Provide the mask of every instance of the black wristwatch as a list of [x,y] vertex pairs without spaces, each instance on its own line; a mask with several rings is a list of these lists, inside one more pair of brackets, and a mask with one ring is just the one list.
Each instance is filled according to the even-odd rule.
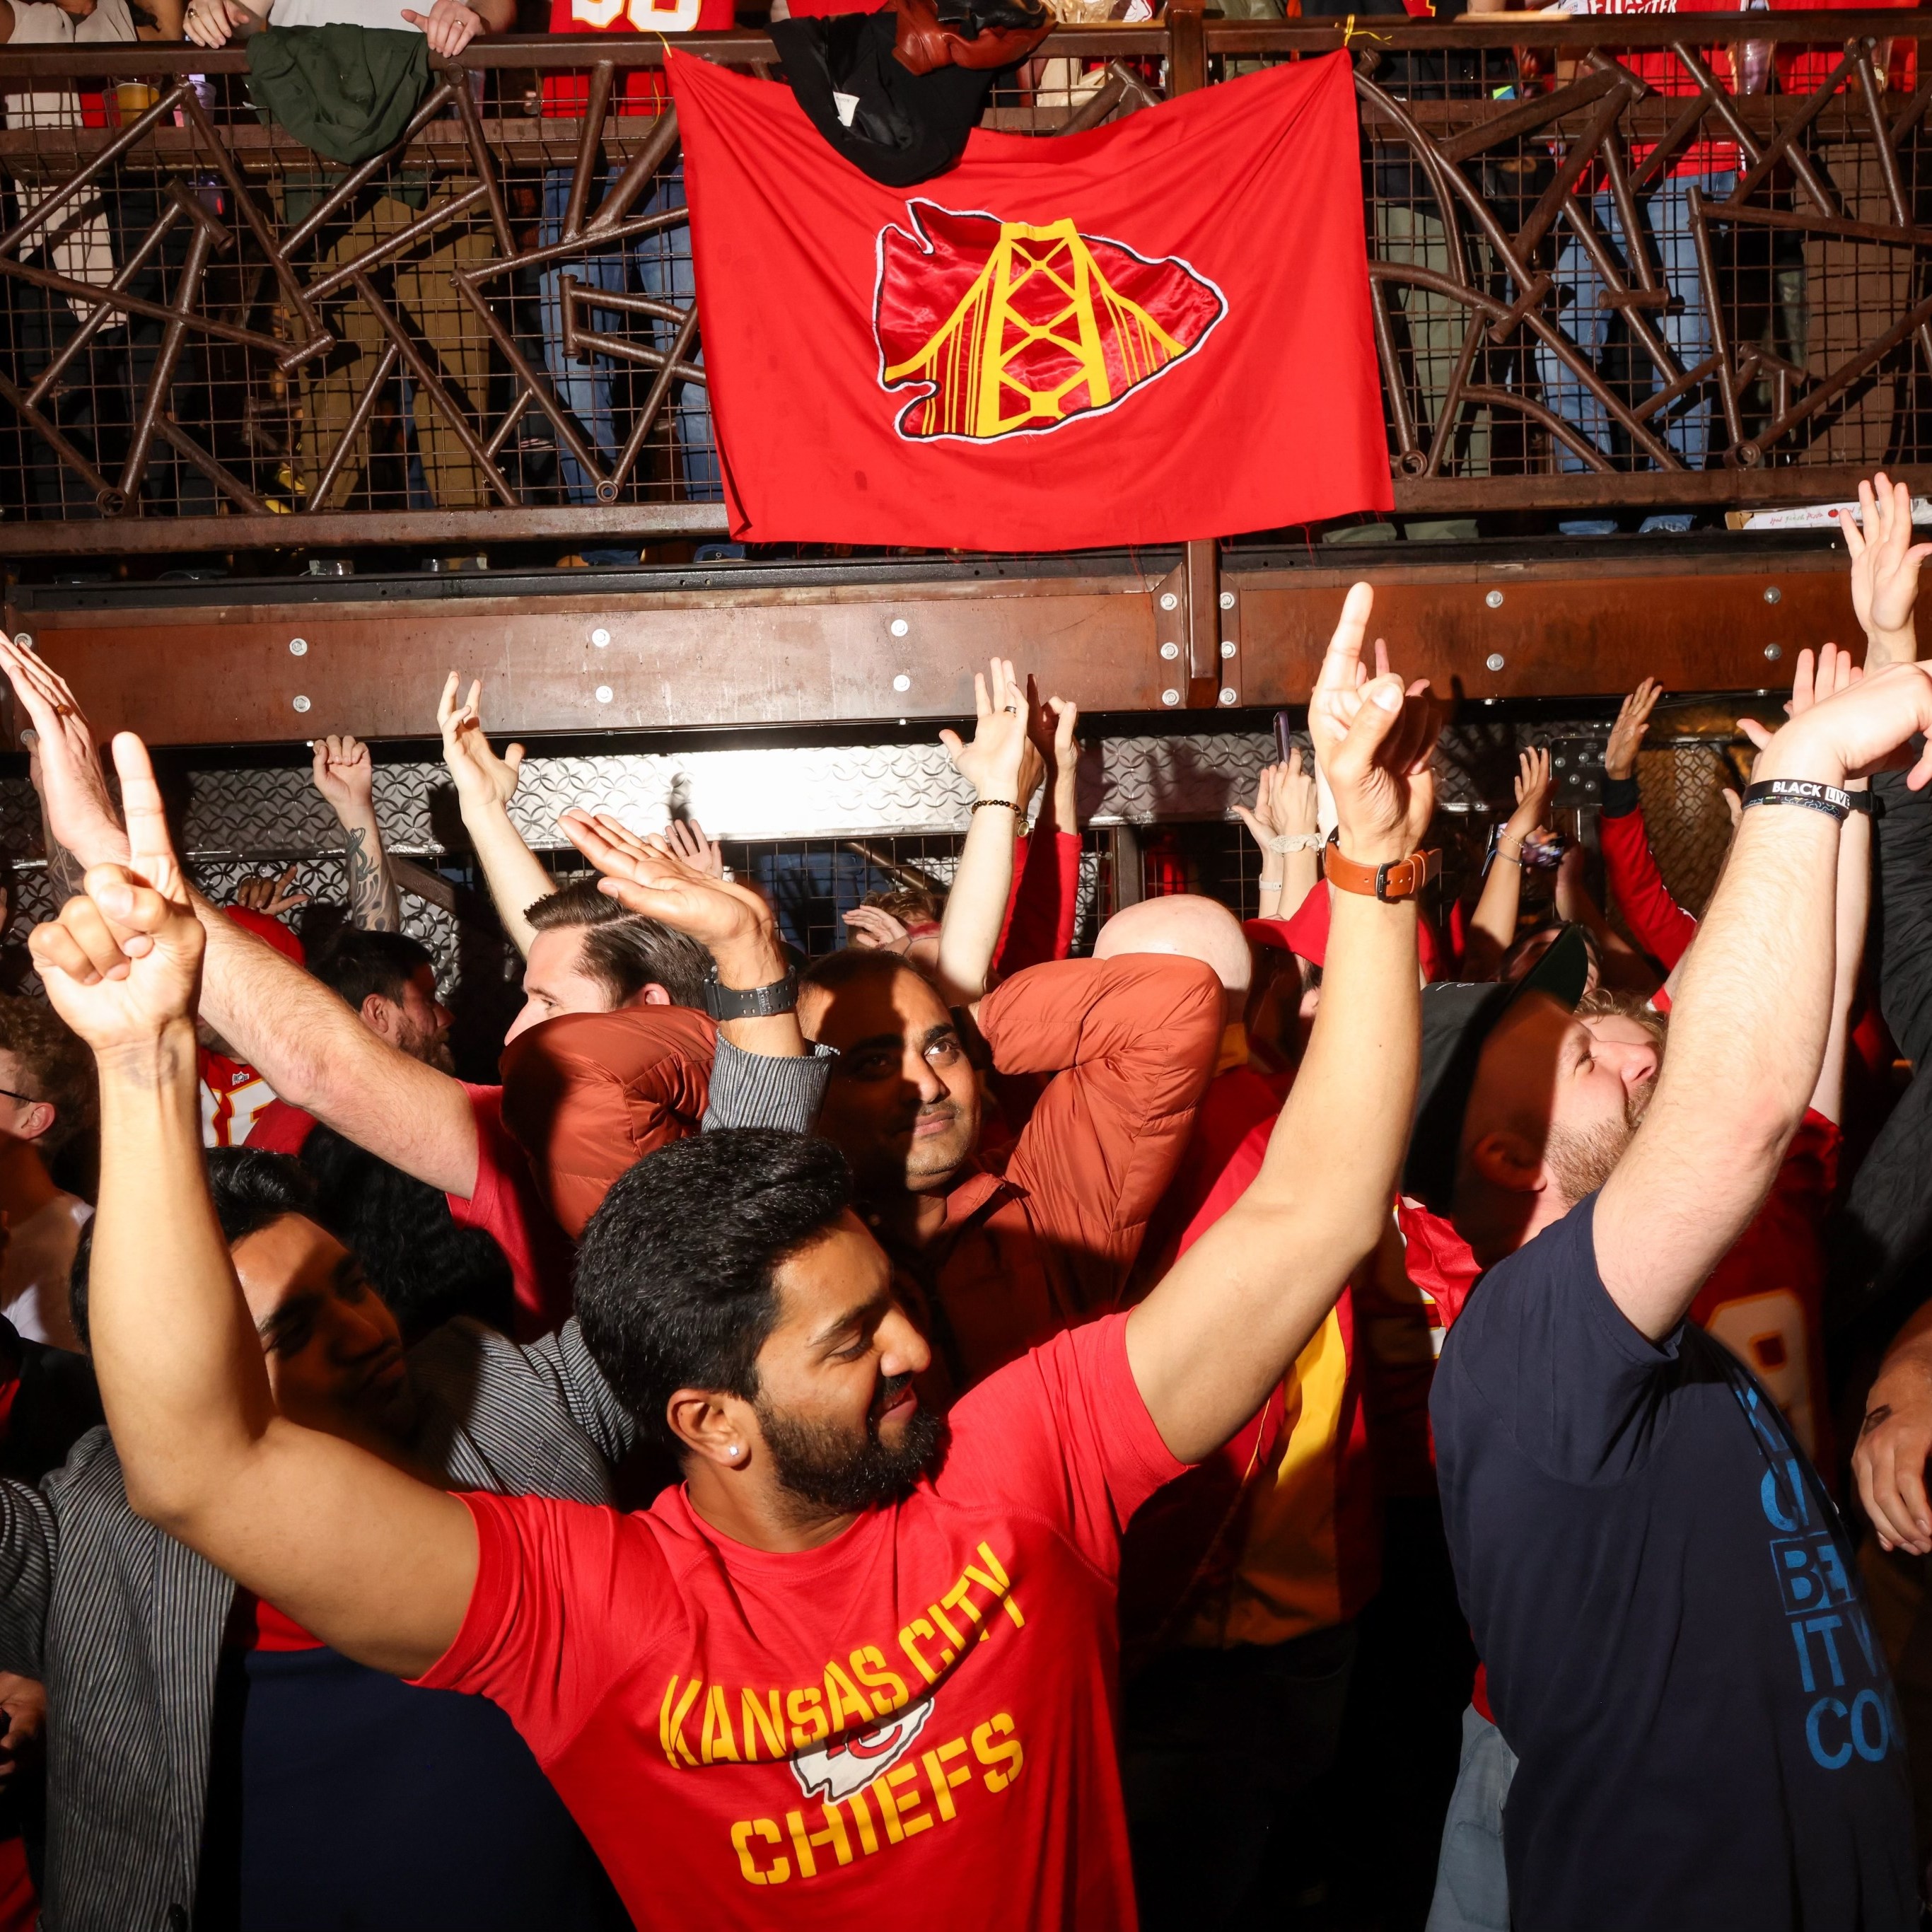
[[797,1003],[797,977],[795,968],[788,968],[783,978],[760,987],[748,989],[725,988],[720,983],[715,964],[707,974],[703,988],[704,1009],[713,1021],[724,1022],[775,1016],[794,1010]]

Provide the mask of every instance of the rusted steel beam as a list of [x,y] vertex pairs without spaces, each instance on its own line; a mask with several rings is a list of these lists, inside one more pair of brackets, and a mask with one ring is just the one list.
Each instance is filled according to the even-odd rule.
[[[1160,699],[1184,658],[1162,659],[1157,642],[1179,613],[1160,609],[1160,580],[1129,571],[1070,577],[692,590],[590,596],[478,596],[250,605],[240,584],[230,604],[135,609],[35,608],[28,592],[19,617],[46,660],[70,680],[99,730],[137,726],[158,744],[261,743],[348,730],[369,737],[422,736],[448,664],[458,659],[482,667],[488,716],[518,736],[952,717],[971,710],[971,668],[992,650],[1026,664],[1046,687],[1076,692],[1091,712],[1174,713]],[[1612,694],[1654,674],[1676,689],[1762,690],[1784,684],[1798,647],[1852,634],[1853,620],[1843,558],[1822,548],[1804,552],[1488,564],[1339,557],[1334,566],[1230,569],[1226,631],[1238,646],[1239,703],[1253,708],[1304,702],[1348,584],[1366,575],[1377,586],[1376,624],[1406,669],[1466,700]]]

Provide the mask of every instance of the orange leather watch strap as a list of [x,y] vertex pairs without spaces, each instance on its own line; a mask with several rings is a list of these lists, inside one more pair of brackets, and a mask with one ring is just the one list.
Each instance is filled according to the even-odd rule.
[[1336,835],[1332,834],[1324,850],[1324,878],[1336,889],[1392,902],[1417,897],[1440,870],[1440,851],[1417,850],[1406,859],[1375,866],[1351,860],[1340,852]]

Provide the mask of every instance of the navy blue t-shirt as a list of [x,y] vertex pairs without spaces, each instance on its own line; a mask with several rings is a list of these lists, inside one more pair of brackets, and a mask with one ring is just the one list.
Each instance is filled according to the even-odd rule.
[[1734,1926],[1758,1932],[1902,1932],[1918,1924],[1904,1738],[1888,1670],[1858,1586],[1851,1538],[1814,1471],[1755,1378],[1721,1345],[1689,1324],[1654,1345],[1626,1319],[1604,1288],[1595,1262],[1593,1196],[1482,1278],[1446,1339],[1430,1400],[1442,1501],[1461,1600],[1484,1660],[1496,1722],[1520,1760],[1505,1810],[1505,1850],[1516,1932],[1703,1932]]

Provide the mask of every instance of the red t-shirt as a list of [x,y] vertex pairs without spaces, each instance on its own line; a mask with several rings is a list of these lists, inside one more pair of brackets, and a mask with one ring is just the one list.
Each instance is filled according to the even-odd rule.
[[466,1496],[481,1541],[478,1574],[462,1630],[422,1683],[488,1695],[508,1713],[592,1844],[638,1924],[838,1928],[910,1918],[928,1932],[1130,1929],[1136,1911],[1117,1762],[1115,1574],[1122,1528],[1142,1500],[1182,1471],[1155,1429],[1128,1369],[1120,1315],[1067,1332],[986,1378],[955,1406],[944,1467],[898,1505],[868,1511],[832,1543],[803,1553],[767,1553],[728,1541],[698,1517],[679,1486],[640,1514],[536,1498]]
[[572,1312],[571,1272],[573,1250],[536,1184],[526,1154],[502,1123],[502,1088],[463,1083],[476,1124],[478,1171],[474,1190],[467,1198],[452,1192],[445,1197],[457,1225],[482,1228],[496,1240],[509,1262],[513,1276],[518,1340],[533,1340],[560,1327]]

